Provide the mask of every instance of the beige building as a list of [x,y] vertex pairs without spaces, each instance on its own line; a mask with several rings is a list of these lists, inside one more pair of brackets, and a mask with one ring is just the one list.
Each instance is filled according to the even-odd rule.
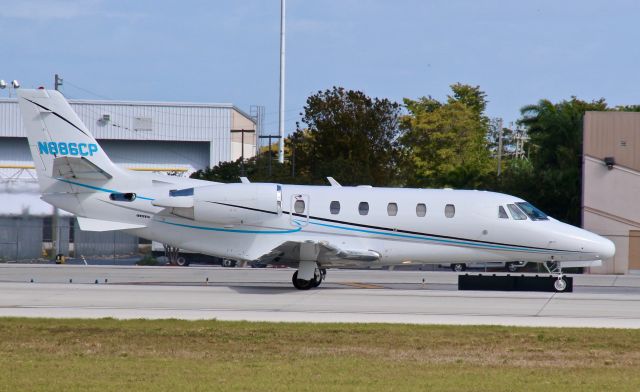
[[609,238],[616,244],[616,256],[612,259],[603,261],[603,266],[591,269],[591,273],[614,273],[619,274],[640,273],[640,113],[630,112],[586,112],[584,119],[583,130],[584,134],[583,157],[583,192],[582,211],[584,228]]

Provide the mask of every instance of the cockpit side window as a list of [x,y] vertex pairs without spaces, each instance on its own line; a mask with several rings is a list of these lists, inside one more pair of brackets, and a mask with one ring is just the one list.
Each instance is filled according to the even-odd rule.
[[520,210],[515,204],[508,204],[507,206],[514,220],[525,220],[527,219],[527,215]]
[[500,219],[509,219],[509,217],[506,211],[503,206],[498,206],[498,215]]
[[543,212],[529,203],[527,202],[516,202],[515,204],[526,214],[528,215],[531,220],[536,221],[544,220],[548,220],[548,216]]

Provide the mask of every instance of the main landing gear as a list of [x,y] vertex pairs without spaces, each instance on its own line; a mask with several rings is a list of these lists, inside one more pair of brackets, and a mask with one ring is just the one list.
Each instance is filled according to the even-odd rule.
[[292,282],[294,287],[299,290],[308,290],[312,288],[318,287],[326,277],[326,269],[322,268],[316,268],[313,275],[312,279],[308,280],[298,279],[298,271],[295,272],[292,277]]
[[567,283],[562,272],[561,266],[557,263],[553,261],[548,261],[543,264],[549,273],[557,275],[557,279],[554,283],[554,289],[558,292],[563,292],[567,287]]

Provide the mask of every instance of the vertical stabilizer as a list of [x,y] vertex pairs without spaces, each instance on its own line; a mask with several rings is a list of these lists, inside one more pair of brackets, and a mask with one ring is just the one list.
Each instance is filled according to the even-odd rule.
[[30,148],[38,176],[39,183],[43,193],[66,191],[59,179],[89,179],[93,181],[106,181],[122,171],[114,165],[63,96],[58,91],[41,89],[35,90],[18,90],[19,105]]

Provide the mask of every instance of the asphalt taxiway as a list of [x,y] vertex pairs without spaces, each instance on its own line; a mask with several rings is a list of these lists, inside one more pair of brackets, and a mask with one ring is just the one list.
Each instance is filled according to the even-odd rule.
[[273,321],[415,323],[422,324],[480,324],[528,326],[640,328],[640,276],[575,275],[574,280],[574,293],[543,293],[456,291],[457,275],[450,272],[350,270],[330,270],[326,281],[319,288],[307,291],[297,291],[291,287],[290,279],[293,269],[255,269],[196,267],[179,268],[157,267],[22,265],[0,265],[0,316],[99,318],[165,318]]

